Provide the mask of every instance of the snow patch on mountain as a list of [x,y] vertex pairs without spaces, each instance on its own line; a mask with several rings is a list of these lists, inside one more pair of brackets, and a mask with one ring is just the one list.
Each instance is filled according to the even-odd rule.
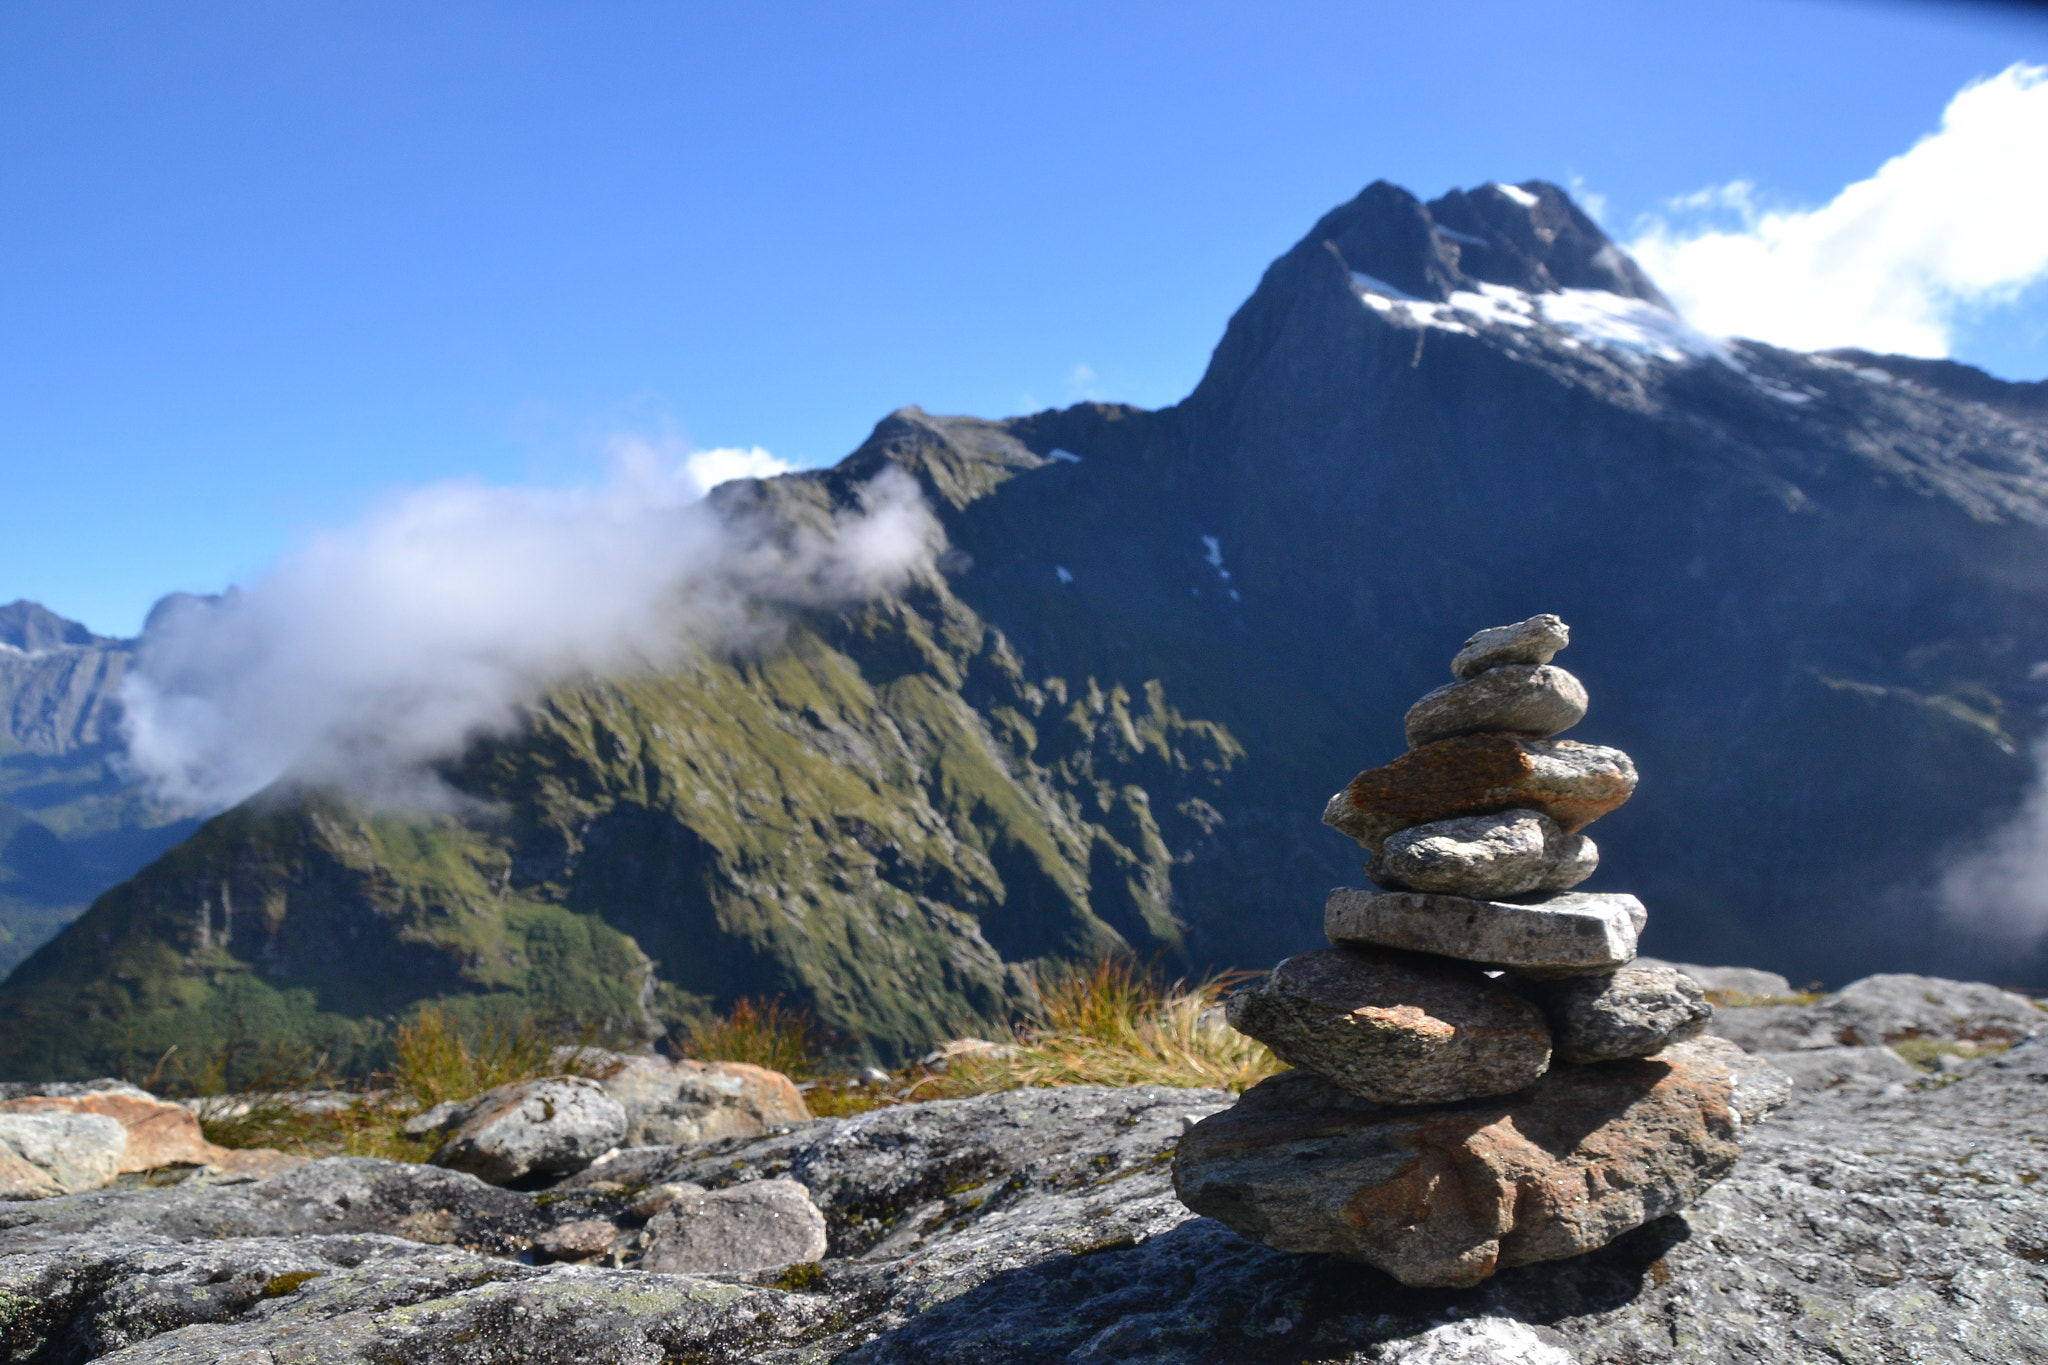
[[1536,294],[1506,286],[1482,283],[1475,291],[1454,291],[1443,303],[1419,299],[1375,277],[1353,271],[1352,286],[1360,301],[1392,322],[1475,336],[1487,325],[1550,329],[1564,346],[1575,348],[1588,344],[1632,362],[1654,360],[1675,364],[1710,359],[1740,369],[1724,341],[1699,331],[1674,314],[1650,302],[1600,290],[1574,289]]

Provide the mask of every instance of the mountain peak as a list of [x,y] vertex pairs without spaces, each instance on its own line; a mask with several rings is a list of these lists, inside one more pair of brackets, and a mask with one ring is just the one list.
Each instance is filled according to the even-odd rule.
[[89,646],[104,642],[81,623],[64,618],[37,603],[24,599],[0,607],[0,643],[31,653],[67,646]]
[[1538,294],[1588,288],[1645,301],[1669,311],[1670,304],[1645,274],[1558,186],[1537,179],[1517,185],[1487,184],[1471,190],[1455,190],[1427,204],[1401,187],[1379,180],[1320,220],[1307,238],[1335,254],[1349,271],[1387,284],[1415,298],[1439,303],[1484,282]]

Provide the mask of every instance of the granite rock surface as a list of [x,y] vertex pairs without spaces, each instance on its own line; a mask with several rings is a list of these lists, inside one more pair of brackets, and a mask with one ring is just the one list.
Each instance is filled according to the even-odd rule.
[[1582,1257],[1508,1268],[1470,1289],[1411,1289],[1355,1261],[1266,1249],[1177,1204],[1165,1172],[1183,1125],[1228,1103],[1218,1092],[1084,1089],[923,1104],[648,1156],[655,1170],[717,1186],[779,1176],[804,1182],[828,1220],[829,1253],[802,1288],[777,1287],[778,1275],[682,1277],[578,1266],[535,1267],[503,1258],[558,1223],[590,1218],[608,1196],[560,1194],[547,1203],[443,1170],[360,1160],[326,1160],[259,1184],[186,1184],[0,1205],[0,1339],[14,1360],[151,1362],[420,1362],[478,1358],[529,1365],[844,1360],[868,1365],[1041,1365],[1048,1360],[1176,1365],[1510,1361],[1525,1365],[1830,1365],[1840,1362],[1994,1365],[2048,1358],[2048,1195],[2038,1135],[2048,1128],[2048,1046],[2035,1040],[1958,1077],[1921,1077],[1890,1096],[1844,1086],[1807,1090],[1747,1137],[1735,1169],[1694,1204]]
[[465,1104],[452,1131],[431,1159],[437,1165],[469,1173],[501,1185],[535,1176],[558,1176],[580,1171],[624,1140],[627,1130],[626,1110],[594,1080],[570,1076],[515,1082],[498,1087]]
[[1488,979],[1476,968],[1451,960],[1373,949],[1328,948],[1301,954],[1281,962],[1257,987],[1232,996],[1226,1009],[1231,1026],[1267,1044],[1283,1061],[1325,1077],[1360,1098],[1384,1104],[1428,1104],[1507,1094],[1531,1084],[1549,1065],[1552,1041],[1541,1010],[1508,988]]
[[2048,1024],[2048,1015],[2024,996],[1982,983],[1962,982],[1910,974],[1883,974],[1864,978],[1809,1004],[1767,1005],[1721,1011],[1709,1030],[1754,1052],[1773,1052],[1844,1046],[1871,1046],[1920,1039],[1938,1043],[2004,1046],[2033,1035]]
[[1510,810],[1488,815],[1462,817],[1410,827],[1390,835],[1366,869],[1375,882],[1387,888],[1492,898],[1571,889],[1598,869],[1598,851],[1592,840],[1581,834],[1565,834],[1550,817],[1532,810]]
[[1672,968],[1630,965],[1609,976],[1578,977],[1539,982],[1531,990],[1542,1005],[1554,1037],[1556,1054],[1561,1061],[1583,1064],[1653,1055],[1668,1044],[1698,1036],[1715,1013],[1698,984]]
[[1336,1254],[1364,1261],[1413,1286],[1472,1286],[1501,1268],[1575,1256],[1692,1203],[1735,1165],[1740,1134],[1784,1101],[1790,1084],[1722,1039],[1677,1044],[1656,1058],[1585,1067],[1555,1066],[1525,1096],[1425,1110],[1362,1104],[1322,1078],[1294,1071],[1260,1083],[1230,1110],[1201,1121],[1183,1138],[1175,1163],[1175,1187],[1190,1207],[1280,1250]]
[[1450,895],[1337,888],[1330,893],[1325,910],[1325,936],[1338,945],[1391,947],[1506,967],[1528,976],[1565,976],[1609,973],[1630,962],[1647,913],[1639,900],[1626,894],[1565,892],[1534,903],[1497,902]]
[[766,1068],[738,1062],[711,1062],[579,1049],[578,1060],[594,1072],[604,1091],[623,1106],[626,1116],[625,1146],[686,1144],[723,1138],[760,1136],[780,1124],[803,1122],[811,1117],[800,1092],[787,1076]]
[[710,1192],[693,1186],[665,1202],[646,1225],[637,1264],[641,1270],[672,1274],[731,1274],[817,1262],[826,1252],[828,1243],[825,1219],[801,1183],[783,1178],[750,1181]]
[[1544,665],[1569,644],[1569,629],[1559,616],[1545,613],[1511,625],[1484,629],[1470,636],[1451,663],[1453,675],[1462,680],[1474,678],[1490,669],[1515,665]]
[[1478,734],[1442,740],[1412,750],[1384,766],[1366,770],[1330,798],[1322,820],[1377,853],[1389,834],[1415,825],[1515,808],[1537,809],[1557,822],[1565,833],[1574,833],[1626,802],[1637,784],[1636,768],[1626,754],[1616,749],[1564,740],[1530,739],[1504,734]]
[[1449,684],[1428,693],[1410,708],[1404,720],[1405,735],[1412,748],[1460,735],[1499,732],[1547,738],[1577,725],[1585,717],[1590,699],[1580,681],[1564,669],[1549,665],[1509,665],[1489,669],[1466,681]]

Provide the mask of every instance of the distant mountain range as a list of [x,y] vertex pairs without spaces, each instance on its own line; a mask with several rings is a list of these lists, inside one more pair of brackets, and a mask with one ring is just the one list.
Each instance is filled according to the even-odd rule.
[[146,801],[119,767],[118,685],[133,659],[135,641],[105,638],[30,601],[0,606],[0,976],[8,972],[77,915],[99,894],[127,878],[198,826]]
[[988,1029],[1029,995],[1033,964],[1125,947],[1180,967],[1259,966],[1318,942],[1325,890],[1359,880],[1359,849],[1317,822],[1325,797],[1358,771],[1401,752],[1401,719],[1471,630],[1553,610],[1574,628],[1566,656],[1594,700],[1579,737],[1629,750],[1643,774],[1638,797],[1599,825],[1600,886],[1637,891],[1653,910],[1646,952],[1740,962],[1834,982],[1886,968],[2048,983],[2048,963],[1964,937],[1936,914],[1933,887],[1945,860],[2012,814],[2028,785],[2048,672],[2048,384],[2008,384],[1961,365],[1848,352],[1805,354],[1693,332],[1633,263],[1556,187],[1532,181],[1421,200],[1382,182],[1329,214],[1266,272],[1187,400],[1159,412],[1096,403],[997,422],[898,411],[836,468],[720,488],[723,512],[818,524],[885,466],[918,480],[950,540],[939,573],[882,602],[800,619],[777,651],[555,689],[516,737],[481,743],[448,771],[491,815],[409,818],[361,813],[334,796],[267,797],[230,811],[114,891],[0,985],[0,1075],[80,1072],[241,1030],[346,1049],[374,1043],[381,1018],[430,997],[482,1012],[536,1005],[651,1029],[743,994],[783,994],[877,1055],[897,1058],[944,1033]]

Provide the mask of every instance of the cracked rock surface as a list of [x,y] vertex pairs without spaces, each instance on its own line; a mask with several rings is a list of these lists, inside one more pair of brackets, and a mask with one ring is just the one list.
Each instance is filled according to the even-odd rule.
[[[1472,1289],[1409,1289],[1354,1261],[1268,1250],[1182,1208],[1167,1185],[1168,1160],[1184,1126],[1224,1107],[1220,1093],[1149,1088],[1033,1092],[915,1105],[686,1149],[641,1149],[588,1173],[613,1178],[536,1196],[492,1188],[455,1172],[352,1159],[321,1161],[263,1182],[104,1191],[0,1206],[0,1355],[12,1362],[417,1362],[479,1359],[539,1364],[656,1362],[1153,1362],[1176,1365],[1530,1360],[1545,1364],[2023,1362],[2048,1352],[2048,1045],[2032,1040],[1963,1074],[1886,1087],[1810,1089],[1748,1136],[1735,1170],[1696,1204],[1584,1257],[1508,1269]],[[515,1256],[550,1228],[602,1218],[630,1225],[632,1191],[660,1180],[717,1188],[777,1177],[803,1183],[827,1221],[827,1256],[811,1271],[677,1277],[602,1266],[525,1264]]]

